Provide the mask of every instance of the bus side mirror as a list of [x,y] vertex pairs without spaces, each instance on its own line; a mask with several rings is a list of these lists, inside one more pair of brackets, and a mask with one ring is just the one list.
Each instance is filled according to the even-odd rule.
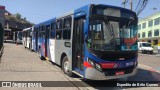
[[85,39],[86,44],[87,43],[91,43],[91,39]]

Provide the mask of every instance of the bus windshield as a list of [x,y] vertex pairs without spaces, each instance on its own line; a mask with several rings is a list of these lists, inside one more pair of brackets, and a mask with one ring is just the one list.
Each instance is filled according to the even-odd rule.
[[142,46],[145,47],[151,47],[151,44],[149,43],[142,43]]
[[87,41],[88,43],[88,47],[93,50],[105,51],[116,50],[121,50],[121,46],[124,45],[128,46],[126,45],[132,46],[138,44],[136,43],[137,39],[137,31],[136,26],[138,25],[131,23],[133,24],[129,24],[129,21],[125,22],[126,21],[113,21],[109,20],[111,21],[101,20],[91,20],[90,29],[88,35]]
[[19,32],[18,35],[18,37],[21,41],[22,39],[22,32]]

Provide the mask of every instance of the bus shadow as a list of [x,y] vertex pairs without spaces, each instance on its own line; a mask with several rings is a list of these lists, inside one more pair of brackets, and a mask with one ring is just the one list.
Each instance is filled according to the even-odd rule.
[[128,81],[160,81],[160,73],[150,70],[139,68],[138,69],[138,70],[136,74],[137,75],[132,76],[128,78]]
[[129,87],[121,87],[116,85],[119,83],[128,83],[132,84],[134,81],[134,83],[138,83],[142,82],[144,83],[157,81],[160,82],[160,73],[147,70],[146,69],[138,68],[138,69],[137,73],[133,76],[128,77],[127,81],[124,80],[124,82],[122,77],[122,79],[108,80],[100,80],[102,81],[95,80],[97,81],[93,80],[83,80],[82,78],[82,82],[86,84],[87,86],[85,87],[92,87],[96,89],[105,90],[107,89],[112,90],[119,90],[123,89],[136,88],[142,88],[140,87],[131,87],[133,86]]
[[16,43],[15,41],[11,40],[7,40],[3,42],[6,43],[13,44],[22,45],[22,43]]
[[14,44],[16,43],[12,40],[7,40],[3,42],[6,43]]

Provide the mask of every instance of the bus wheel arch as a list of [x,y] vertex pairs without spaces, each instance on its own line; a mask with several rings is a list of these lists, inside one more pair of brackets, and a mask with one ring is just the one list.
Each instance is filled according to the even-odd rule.
[[64,52],[61,56],[61,68],[65,74],[71,77],[72,76],[73,76],[72,70],[70,70],[69,66],[70,68],[70,64],[67,56]]
[[30,46],[30,42],[29,45],[29,49],[31,49]]
[[61,68],[62,70],[62,66],[63,58],[66,56],[68,56],[64,53],[61,54],[60,63]]

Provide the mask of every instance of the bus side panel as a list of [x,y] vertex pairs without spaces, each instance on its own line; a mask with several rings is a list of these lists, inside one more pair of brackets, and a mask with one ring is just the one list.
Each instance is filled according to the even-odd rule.
[[42,42],[42,38],[40,37],[38,37],[38,53],[41,54],[41,50],[42,46],[41,47]]
[[31,35],[32,33],[31,38],[31,48],[29,49],[33,50],[34,48],[35,37],[34,36],[34,27],[32,27],[32,30]]
[[50,57],[52,62],[55,62],[55,39],[50,39],[49,42],[50,42],[49,46],[50,52],[50,56],[52,57]]
[[45,56],[45,38],[41,38],[41,46],[40,44],[41,48],[41,55],[44,56]]
[[[71,59],[72,55],[72,48],[70,47],[65,47],[64,44],[66,41],[64,40],[60,40],[62,41],[56,41],[55,44],[55,48],[56,46],[55,51],[55,64],[56,62],[59,66],[61,64],[60,61],[61,63],[60,59],[61,61],[61,56],[63,53],[66,54],[67,57],[70,63],[71,66],[72,64],[71,63],[72,57]],[[68,41],[67,40],[67,42],[68,42]]]
[[55,51],[55,63],[59,65],[62,64],[60,62],[62,53],[66,51],[66,49],[64,47],[64,41],[62,40],[55,40],[55,48],[56,46]]
[[35,30],[33,30],[33,34],[32,43],[32,50],[35,51],[36,51],[36,34]]

